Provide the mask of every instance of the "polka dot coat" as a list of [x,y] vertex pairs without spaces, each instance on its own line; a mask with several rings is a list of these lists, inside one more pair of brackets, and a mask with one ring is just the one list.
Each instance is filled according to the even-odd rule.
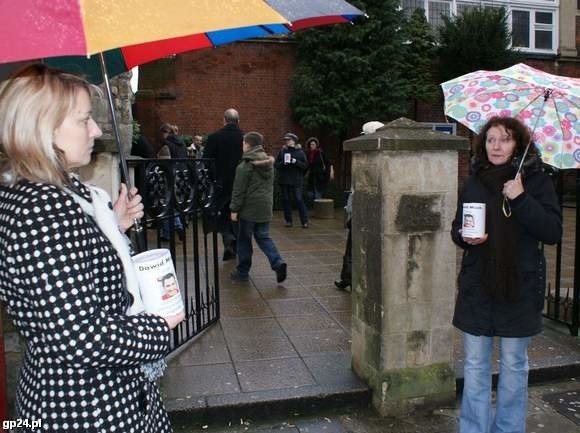
[[[41,420],[42,431],[63,433],[84,432],[162,433],[172,431],[156,385],[145,379],[140,369],[140,364],[162,358],[169,349],[170,331],[164,319],[151,314],[125,315],[126,299],[121,261],[110,243],[93,221],[67,193],[52,185],[23,181],[12,187],[0,186],[0,298],[6,305],[6,310],[26,343],[26,349],[16,394],[18,417],[30,420]],[[90,191],[77,180],[73,180],[75,191],[90,201]]]

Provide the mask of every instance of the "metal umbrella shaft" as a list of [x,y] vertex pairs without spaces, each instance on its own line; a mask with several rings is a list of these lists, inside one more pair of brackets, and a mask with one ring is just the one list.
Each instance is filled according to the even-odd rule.
[[[125,156],[121,142],[117,120],[116,111],[114,105],[108,74],[103,53],[101,51],[98,55],[106,91],[107,95],[107,99],[111,115],[114,135],[118,150],[121,170],[121,176],[127,187],[128,197],[130,199],[132,198],[130,192],[132,185],[129,175]],[[143,229],[140,219],[135,218],[133,228],[135,235],[137,252],[145,251],[145,245]]]
[[[526,157],[530,147],[533,141],[533,137],[541,115],[544,107],[552,92],[552,89],[546,89],[543,95],[544,99],[538,113],[536,117],[529,141],[525,149],[520,162],[514,179],[517,179],[521,171]],[[511,216],[511,208],[509,204],[508,200],[506,196],[504,196],[502,204],[502,210],[505,216],[508,218]]]
[[533,130],[532,128],[530,139],[526,147],[521,160],[516,174],[516,179],[519,174],[523,166],[526,157],[530,147],[533,141],[533,137],[536,129],[544,107],[552,92],[552,89],[546,89],[543,95],[544,100],[539,110],[534,123]]

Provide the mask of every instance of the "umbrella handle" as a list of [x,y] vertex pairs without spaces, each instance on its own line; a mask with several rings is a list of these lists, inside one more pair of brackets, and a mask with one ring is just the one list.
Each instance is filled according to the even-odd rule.
[[134,224],[132,228],[133,236],[131,236],[136,253],[142,252],[146,251],[145,230],[144,230],[140,220],[136,218],[134,221]]
[[503,199],[502,207],[502,211],[504,215],[506,218],[510,218],[512,213],[511,208],[508,201],[507,197],[504,196]]

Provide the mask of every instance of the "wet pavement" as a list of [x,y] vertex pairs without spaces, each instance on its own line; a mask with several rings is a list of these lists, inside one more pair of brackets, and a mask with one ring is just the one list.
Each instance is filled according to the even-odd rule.
[[[346,234],[342,226],[342,215],[338,211],[335,219],[312,219],[310,229],[284,227],[281,213],[276,213],[271,232],[277,246],[288,265],[288,280],[277,285],[274,273],[259,249],[255,248],[249,283],[232,282],[228,276],[235,266],[234,261],[220,262],[221,292],[221,320],[173,355],[161,384],[166,406],[180,423],[183,419],[188,428],[197,423],[198,430],[177,430],[182,432],[203,431],[204,422],[215,419],[226,419],[238,429],[208,431],[358,432],[439,432],[456,431],[452,407],[413,426],[398,420],[390,426],[366,408],[370,398],[370,391],[354,374],[350,367],[351,336],[350,327],[351,306],[350,293],[337,290],[332,282],[339,277]],[[545,331],[533,339],[530,349],[530,383],[580,375],[580,339],[571,336],[565,327],[546,321]],[[239,419],[262,419],[269,413],[292,415],[290,419],[273,421],[273,425],[248,429]],[[454,347],[454,366],[460,390],[462,370],[461,336],[457,332]],[[311,412],[314,407],[316,411],[331,410],[328,416],[299,420],[297,414]],[[550,403],[533,402],[538,408],[538,419],[549,416]],[[346,412],[332,412],[332,408],[355,407]],[[535,430],[564,433],[577,430],[541,430]],[[317,427],[308,427],[312,421]]]

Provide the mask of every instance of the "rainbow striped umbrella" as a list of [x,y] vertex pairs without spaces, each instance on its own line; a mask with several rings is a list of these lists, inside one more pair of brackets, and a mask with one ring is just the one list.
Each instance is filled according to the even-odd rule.
[[310,27],[351,21],[364,13],[343,0],[169,0],[161,4],[158,0],[125,0],[121,2],[105,2],[97,0],[68,0],[49,2],[38,0],[0,1],[3,12],[0,18],[0,63],[43,58],[46,63],[73,72],[83,74],[90,80],[97,83],[103,81],[98,58],[92,54],[104,52],[108,74],[113,76],[139,65],[173,54],[217,46],[241,40],[291,32]]

